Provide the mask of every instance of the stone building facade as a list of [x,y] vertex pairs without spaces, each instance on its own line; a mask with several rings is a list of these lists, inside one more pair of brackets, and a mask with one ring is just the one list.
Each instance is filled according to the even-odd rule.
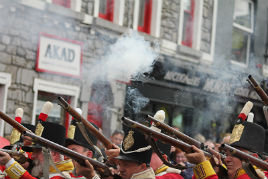
[[[142,0],[113,0],[113,21],[105,19],[99,17],[102,0],[69,0],[69,7],[64,7],[52,0],[1,0],[0,5],[0,70],[1,96],[3,96],[0,108],[13,118],[15,109],[21,106],[24,110],[23,122],[35,124],[37,112],[40,107],[39,98],[51,99],[43,94],[50,96],[53,94],[69,96],[71,105],[82,109],[84,118],[89,118],[92,97],[92,93],[108,86],[110,99],[102,108],[102,128],[105,135],[109,136],[114,129],[122,128],[120,118],[128,113],[125,105],[126,101],[127,87],[136,87],[142,95],[150,100],[149,104],[142,110],[141,114],[152,114],[158,109],[164,109],[167,114],[168,124],[177,125],[190,135],[195,135],[191,130],[193,125],[199,125],[201,133],[207,125],[216,131],[226,131],[229,126],[222,127],[220,122],[214,119],[216,113],[221,113],[227,121],[236,114],[245,99],[260,100],[253,92],[242,93],[238,90],[241,86],[231,86],[238,81],[228,82],[236,76],[244,79],[247,71],[252,72],[259,80],[263,79],[262,68],[249,69],[257,64],[264,64],[262,57],[265,47],[261,46],[255,53],[256,60],[249,59],[246,66],[242,66],[243,71],[238,71],[236,66],[230,62],[232,46],[233,15],[235,7],[235,0],[154,0],[144,1],[151,3],[149,8],[150,16],[148,31],[141,32],[140,27]],[[100,57],[106,53],[102,48],[113,44],[123,34],[130,30],[139,30],[141,35],[153,44],[159,44],[159,58],[154,65],[154,69],[149,78],[141,79],[143,85],[136,85],[135,80],[131,85],[116,80],[110,81],[97,87],[93,87],[95,82],[88,74]],[[82,42],[82,73],[80,79],[68,76],[46,72],[41,72],[36,70],[40,33],[44,33],[63,38]],[[260,23],[266,20],[260,19],[260,14],[267,5],[266,0],[261,0],[254,4],[256,23],[254,34],[258,38],[260,34],[266,34],[267,27],[259,29]],[[1,122],[0,135],[8,135],[11,130],[10,126]],[[230,100],[222,100],[227,93],[232,98],[237,97],[236,103],[240,103],[239,107],[230,105]],[[229,113],[221,112],[222,106],[229,106]],[[254,47],[259,46],[257,39]],[[139,114],[132,116],[139,118]],[[209,114],[205,111],[214,111]]]

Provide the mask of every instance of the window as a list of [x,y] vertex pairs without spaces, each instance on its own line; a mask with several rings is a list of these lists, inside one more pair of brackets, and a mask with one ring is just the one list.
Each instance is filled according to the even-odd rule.
[[133,25],[133,29],[142,32],[149,34],[155,37],[160,37],[161,16],[162,12],[162,0],[135,0],[134,3]]
[[46,0],[46,2],[55,4],[61,6],[66,7],[64,8],[69,8],[75,11],[80,12],[81,10],[82,3],[81,1],[83,0]]
[[253,32],[253,28],[254,20],[253,22],[254,16],[254,5],[252,1],[250,0],[235,0],[234,9],[233,31],[232,34],[232,61],[240,64],[247,65],[248,63],[249,54],[250,50],[250,46],[251,36]]
[[[8,89],[11,83],[11,75],[7,73],[4,73],[0,72],[0,98],[1,96],[0,105],[0,110],[4,112],[5,112],[6,108],[7,97]],[[4,134],[5,123],[2,119],[0,122],[0,136],[3,136]],[[9,127],[9,125],[8,125],[5,127]]]
[[95,124],[96,125],[100,128],[101,128],[108,124],[103,123],[103,121],[107,121],[111,119],[111,114],[108,112],[111,106],[113,106],[114,102],[114,98],[112,90],[112,88],[109,82],[100,80],[95,80],[92,84],[91,89],[90,100],[88,104],[88,113],[87,120]]
[[195,1],[193,0],[182,0],[183,20],[182,40],[182,44],[186,46],[192,47],[193,32],[194,18],[194,13]]
[[100,17],[109,21],[113,21],[114,7],[114,0],[100,0],[99,11],[99,17]]
[[139,4],[139,8],[138,25],[138,30],[142,32],[144,32],[150,34],[151,19],[152,13],[152,0],[140,0]]
[[52,3],[60,5],[64,7],[69,8],[71,7],[71,0],[52,0]]
[[34,98],[33,107],[32,124],[35,124],[39,114],[40,114],[43,104],[47,101],[49,101],[53,103],[53,107],[49,114],[48,115],[48,121],[53,122],[64,125],[66,127],[66,131],[67,131],[70,121],[71,116],[67,113],[58,105],[58,101],[57,97],[62,96],[72,107],[76,107],[77,101],[79,94],[80,91],[78,86],[64,85],[66,84],[57,83],[40,79],[35,79],[34,82]]
[[49,116],[47,120],[49,122],[51,122],[59,124],[64,125],[66,120],[66,115],[69,114],[65,112],[65,110],[58,105],[58,96],[62,96],[66,101],[70,103],[71,96],[68,96],[60,94],[50,93],[42,91],[38,91],[37,97],[37,101],[36,110],[35,108],[36,114],[35,119],[38,119],[40,113],[43,106],[46,101],[51,101],[49,102],[53,103],[53,107],[49,113],[48,116]]

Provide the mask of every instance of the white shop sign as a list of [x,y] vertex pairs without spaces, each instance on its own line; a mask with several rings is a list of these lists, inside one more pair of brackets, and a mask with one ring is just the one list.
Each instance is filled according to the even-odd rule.
[[82,42],[66,39],[47,34],[41,33],[40,36],[39,41],[39,45],[38,49],[37,58],[36,70],[40,72],[45,72],[64,75],[67,76],[80,77],[81,73],[82,59]]

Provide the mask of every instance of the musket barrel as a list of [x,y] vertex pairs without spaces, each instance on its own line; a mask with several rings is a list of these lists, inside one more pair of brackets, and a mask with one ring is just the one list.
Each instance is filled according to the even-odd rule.
[[193,138],[192,138],[181,132],[171,127],[164,123],[157,120],[153,117],[149,115],[148,114],[148,119],[152,121],[153,123],[154,121],[154,125],[160,129],[166,130],[165,131],[175,135],[176,136],[181,140],[191,145],[195,145],[196,147],[200,148],[202,147],[202,143]]
[[35,143],[38,143],[43,146],[51,149],[54,151],[55,151],[71,158],[72,159],[85,166],[85,160],[87,160],[93,165],[95,169],[100,171],[106,175],[104,176],[111,176],[111,173],[109,169],[105,164],[88,157],[78,153],[74,151],[62,146],[58,144],[48,140],[42,137],[40,137],[36,135],[31,132],[25,131],[23,134],[32,138]]
[[[192,153],[193,151],[191,145],[188,144],[184,142],[171,137],[165,134],[157,132],[153,130],[148,127],[130,119],[125,117],[122,117],[123,122],[124,122],[130,126],[130,127],[135,128],[147,134],[147,135],[151,135],[151,136],[161,140],[166,143],[168,143],[174,146],[179,148],[185,152],[188,153]],[[206,156],[211,157],[211,156],[212,155],[205,151],[202,152],[204,152]]]
[[[198,148],[202,149],[204,148],[204,144],[193,138],[175,129],[164,123],[157,120],[153,117],[149,115],[148,116],[147,120],[148,119],[153,122],[156,127],[160,129],[162,129],[166,132],[170,133],[174,135],[179,139],[186,143],[191,145],[195,145]],[[213,150],[215,154],[216,153],[219,154],[224,160],[225,156],[217,151],[212,149],[209,150]]]
[[233,147],[227,144],[222,144],[220,148],[222,150],[231,152],[230,153],[230,154],[247,162],[249,162],[254,165],[262,169],[267,170],[268,170],[268,163],[260,159],[248,154]]
[[10,150],[4,149],[0,149],[0,151],[5,152],[11,155],[23,155],[23,152]]
[[108,149],[112,149],[113,147],[113,145],[111,141],[96,129],[90,122],[85,119],[74,109],[61,97],[59,95],[58,99],[60,103],[60,104],[63,108],[65,110],[70,114],[71,114],[76,121],[80,122],[84,123],[83,124],[86,128],[88,130],[99,140],[103,143],[107,150]]

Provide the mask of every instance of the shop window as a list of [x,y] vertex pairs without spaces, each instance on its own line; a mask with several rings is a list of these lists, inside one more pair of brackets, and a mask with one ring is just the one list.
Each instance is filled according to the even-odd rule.
[[100,0],[99,11],[99,17],[105,19],[109,21],[113,21],[114,11],[114,0]]
[[152,15],[152,0],[140,0],[139,3],[139,7],[138,24],[138,30],[142,32],[144,32],[150,34],[151,19]]
[[233,31],[232,34],[232,62],[238,63],[240,64],[247,65],[248,63],[250,48],[251,37],[253,33],[254,15],[254,5],[252,1],[250,0],[235,0],[234,9]]
[[114,99],[111,86],[109,82],[99,80],[95,80],[92,85],[91,90],[90,100],[88,104],[88,113],[87,120],[91,122],[98,126],[99,128],[103,128],[104,125],[108,125],[107,124],[103,124],[103,121],[108,120],[111,118],[111,117],[108,111],[111,106],[113,106],[114,100]]
[[88,104],[88,113],[87,120],[92,123],[93,123],[99,127],[100,129],[102,126],[102,111],[103,113],[102,105],[96,103],[90,102]]
[[195,0],[184,0],[182,1],[183,21],[182,38],[182,44],[186,46],[192,47],[193,35],[194,20],[194,16]]
[[62,96],[72,107],[76,107],[77,101],[79,95],[79,91],[80,91],[78,86],[64,85],[66,84],[57,83],[40,79],[35,79],[34,82],[34,98],[32,124],[35,124],[41,111],[43,104],[47,101],[49,101],[53,103],[53,107],[49,114],[48,113],[48,117],[47,121],[57,123],[63,125],[68,129],[68,127],[70,123],[71,116],[66,112],[62,109],[62,107],[58,105],[58,96]]
[[[6,107],[7,97],[8,89],[11,83],[11,75],[7,73],[4,73],[0,72],[0,110],[4,112],[6,111]],[[0,120],[0,136],[4,136],[5,122],[2,120]],[[11,125],[6,125],[6,127],[7,127]]]
[[71,6],[71,0],[52,0],[52,3],[55,4],[68,8],[72,7]]

